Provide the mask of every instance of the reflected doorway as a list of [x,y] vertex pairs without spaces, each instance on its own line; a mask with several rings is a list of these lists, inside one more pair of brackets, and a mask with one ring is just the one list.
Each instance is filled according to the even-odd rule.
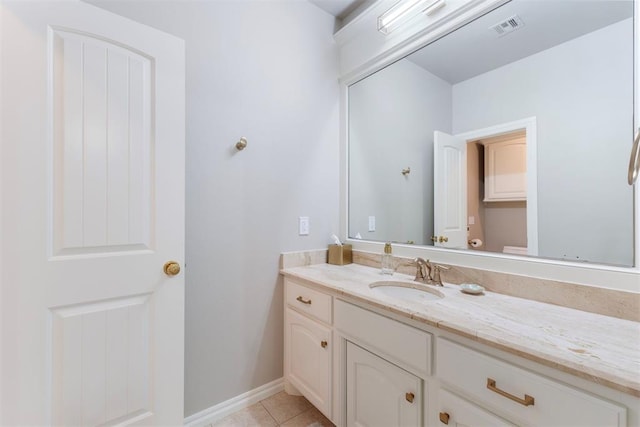
[[434,235],[432,239],[436,246],[451,248],[478,250],[523,255],[538,255],[537,180],[536,131],[536,118],[532,117],[525,119],[454,135],[436,131],[434,135]]
[[470,249],[527,255],[527,225],[526,150],[526,131],[519,130],[499,136],[485,138],[467,143],[467,221],[468,243]]

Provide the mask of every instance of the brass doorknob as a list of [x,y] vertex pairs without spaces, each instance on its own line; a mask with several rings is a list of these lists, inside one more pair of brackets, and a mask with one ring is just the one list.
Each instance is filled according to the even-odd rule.
[[440,243],[447,242],[448,242],[448,237],[443,236],[439,236],[439,239],[438,239]]
[[450,415],[448,413],[444,412],[440,412],[439,415],[439,419],[443,424],[448,425],[449,419],[450,419]]
[[167,276],[174,276],[180,273],[180,266],[178,262],[174,261],[169,261],[165,263],[163,268],[164,272]]
[[409,392],[405,394],[405,398],[408,402],[413,403],[415,397],[414,393],[410,392]]

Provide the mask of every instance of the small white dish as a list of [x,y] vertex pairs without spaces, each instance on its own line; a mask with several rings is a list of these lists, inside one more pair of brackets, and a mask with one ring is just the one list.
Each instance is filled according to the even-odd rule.
[[476,284],[462,283],[460,287],[461,292],[469,294],[478,295],[483,293],[485,289],[481,286]]

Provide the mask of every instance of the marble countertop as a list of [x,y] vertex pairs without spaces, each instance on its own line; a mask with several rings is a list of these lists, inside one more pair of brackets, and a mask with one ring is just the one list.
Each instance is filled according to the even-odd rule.
[[443,298],[426,302],[416,302],[404,301],[383,295],[369,288],[370,283],[382,280],[412,281],[414,277],[397,273],[392,276],[382,275],[378,269],[356,264],[341,266],[325,264],[317,264],[280,270],[283,275],[302,280],[338,296],[343,295],[410,319],[464,336],[491,346],[635,396],[640,397],[640,323],[490,292],[479,295],[462,294],[458,285],[446,284],[435,289],[445,294]]

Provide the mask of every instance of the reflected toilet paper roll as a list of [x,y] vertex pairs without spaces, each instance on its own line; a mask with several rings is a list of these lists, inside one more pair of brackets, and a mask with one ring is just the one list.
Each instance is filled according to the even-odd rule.
[[481,247],[483,244],[482,240],[478,239],[472,239],[468,241],[468,243],[471,247],[476,248]]

